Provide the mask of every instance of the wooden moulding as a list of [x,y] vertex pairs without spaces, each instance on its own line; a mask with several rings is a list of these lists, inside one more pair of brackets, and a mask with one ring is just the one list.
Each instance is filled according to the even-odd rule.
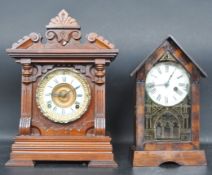
[[152,167],[159,166],[164,163],[170,162],[174,162],[180,165],[194,166],[207,165],[207,163],[205,153],[203,150],[190,150],[188,151],[134,151],[133,156],[133,167]]
[[89,161],[88,167],[110,167],[114,168],[118,166],[117,165],[114,160],[112,151],[111,138],[106,136],[94,137],[77,136],[73,137],[63,136],[38,136],[40,137],[32,136],[16,136],[15,142],[12,146],[12,151],[10,155],[10,160],[6,164],[6,166],[34,166],[36,161],[56,161],[54,160],[61,161]]

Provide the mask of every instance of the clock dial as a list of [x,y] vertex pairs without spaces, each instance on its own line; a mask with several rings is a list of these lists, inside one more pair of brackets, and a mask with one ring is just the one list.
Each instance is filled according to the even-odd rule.
[[186,97],[190,90],[190,86],[189,75],[184,68],[180,65],[176,63],[172,62],[163,62],[156,64],[148,73],[146,79],[145,88],[148,95],[154,102],[160,105],[165,106],[173,106],[181,102]]
[[36,98],[38,106],[45,117],[46,117],[53,121],[61,123],[67,123],[75,120],[81,117],[85,113],[90,102],[90,88],[88,83],[85,77],[79,72],[72,68],[58,68],[51,71],[44,76],[41,80],[37,89],[36,94]]

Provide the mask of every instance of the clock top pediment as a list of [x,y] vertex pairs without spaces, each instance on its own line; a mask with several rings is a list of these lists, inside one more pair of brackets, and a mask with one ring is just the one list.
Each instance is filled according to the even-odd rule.
[[81,28],[77,20],[70,16],[64,9],[59,12],[57,16],[51,19],[49,23],[46,27],[46,32],[44,37],[40,34],[35,33],[31,33],[14,43],[11,48],[6,50],[11,57],[18,58],[29,57],[27,58],[36,57],[43,57],[41,56],[50,57],[66,57],[64,56],[73,57],[84,57],[88,56],[99,57],[107,57],[111,59],[115,58],[118,53],[118,49],[115,49],[114,43],[113,44],[103,37],[95,33],[91,33],[86,36],[87,40],[82,44],[81,39],[82,35],[80,30]]
[[[207,75],[203,69],[184,51],[172,36],[168,36],[162,43],[162,44],[157,48],[148,56],[132,71],[130,75],[133,76],[138,72],[145,70],[143,69],[148,67],[149,70],[155,63],[156,63],[160,60],[169,61],[176,61],[180,63],[189,73],[190,71],[187,65],[189,65],[187,63],[194,65],[194,66],[201,77],[207,77]],[[148,64],[150,66],[145,66]]]

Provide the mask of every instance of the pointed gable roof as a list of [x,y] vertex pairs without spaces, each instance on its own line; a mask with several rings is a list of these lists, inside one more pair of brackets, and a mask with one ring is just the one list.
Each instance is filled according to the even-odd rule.
[[156,51],[157,50],[163,47],[164,47],[164,46],[166,42],[173,44],[174,44],[174,46],[180,50],[185,57],[186,55],[186,57],[196,68],[202,77],[207,77],[207,75],[205,71],[188,55],[176,41],[173,36],[169,35],[162,43],[157,49],[156,49],[148,56],[131,72],[130,76],[134,76],[139,70],[143,68],[143,67],[147,61]]

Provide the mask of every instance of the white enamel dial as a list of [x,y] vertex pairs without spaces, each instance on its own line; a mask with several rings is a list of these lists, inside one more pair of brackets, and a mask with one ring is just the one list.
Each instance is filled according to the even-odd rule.
[[44,76],[41,80],[37,89],[36,96],[37,104],[44,116],[56,122],[63,123],[67,123],[75,120],[81,117],[83,113],[85,113],[90,102],[90,89],[86,79],[84,76],[74,69],[70,68],[58,68],[51,71]]
[[190,84],[189,75],[183,67],[179,64],[172,62],[162,62],[157,64],[147,73],[145,87],[147,93],[150,98],[156,103],[163,106],[173,106],[183,101],[184,99],[188,94],[190,90]]

